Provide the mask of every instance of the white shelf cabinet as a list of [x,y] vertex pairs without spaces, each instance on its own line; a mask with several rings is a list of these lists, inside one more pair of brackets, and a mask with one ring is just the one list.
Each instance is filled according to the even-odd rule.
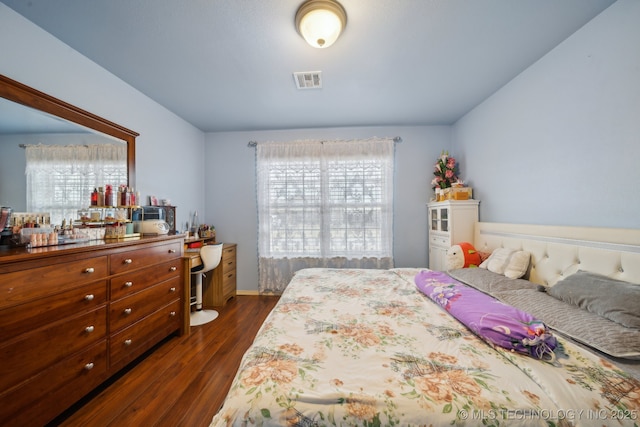
[[451,201],[433,202],[428,203],[429,239],[429,267],[431,270],[442,271],[446,271],[446,254],[448,249],[453,245],[463,242],[468,242],[473,243],[474,231],[475,222],[478,222],[478,200],[467,200],[461,201],[449,200]]

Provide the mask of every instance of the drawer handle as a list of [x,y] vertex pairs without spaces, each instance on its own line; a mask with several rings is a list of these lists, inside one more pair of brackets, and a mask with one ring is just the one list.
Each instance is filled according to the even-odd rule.
[[92,294],[87,294],[86,296],[85,294],[84,300],[86,301],[90,301],[94,300],[94,295]]
[[91,274],[95,272],[95,269],[92,267],[88,267],[90,268],[86,268],[84,272],[87,274]]
[[172,266],[171,268],[170,266],[170,271],[173,272],[177,270],[177,267],[176,266]]
[[176,288],[175,287],[171,287],[169,290],[171,291],[169,292],[175,292],[176,290]]
[[125,264],[130,264],[132,263],[132,259],[126,259],[122,262]]
[[123,310],[123,313],[126,315],[130,315],[132,313],[132,309],[131,308],[127,308]]
[[130,281],[128,281],[124,283],[124,287],[128,287],[126,288],[132,287],[133,283]]
[[93,325],[86,327],[85,330],[86,333],[90,333],[94,332],[95,329]]
[[175,249],[169,249],[169,251],[168,252],[172,254],[177,252],[176,251]]
[[93,369],[94,367],[94,363],[92,362],[90,362],[84,365],[84,369],[88,371]]
[[130,339],[128,339],[124,341],[124,345],[126,346],[130,346],[132,344],[132,340]]
[[170,317],[174,317],[176,316],[176,312],[174,311],[172,311],[169,313]]

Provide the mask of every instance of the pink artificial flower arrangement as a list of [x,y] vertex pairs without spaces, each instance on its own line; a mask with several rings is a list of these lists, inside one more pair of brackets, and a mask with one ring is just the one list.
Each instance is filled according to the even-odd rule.
[[434,168],[434,178],[431,182],[433,188],[447,188],[451,187],[453,183],[458,181],[457,173],[457,164],[454,157],[450,157],[448,152],[443,151],[441,155],[436,162]]

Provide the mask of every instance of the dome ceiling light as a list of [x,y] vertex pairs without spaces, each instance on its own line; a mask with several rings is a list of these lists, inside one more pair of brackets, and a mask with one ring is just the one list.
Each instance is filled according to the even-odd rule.
[[296,29],[309,44],[316,48],[326,48],[332,45],[338,38],[346,25],[347,19],[346,13],[343,7],[337,2],[333,0],[307,0],[301,5],[296,13],[295,19]]

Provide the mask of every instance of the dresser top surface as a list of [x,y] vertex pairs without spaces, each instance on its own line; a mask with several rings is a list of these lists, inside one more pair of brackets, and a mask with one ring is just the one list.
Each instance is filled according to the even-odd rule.
[[120,248],[140,245],[157,242],[165,242],[184,239],[184,234],[170,235],[146,236],[123,239],[103,240],[93,240],[79,243],[31,248],[25,247],[12,247],[5,249],[0,249],[0,266],[10,263],[17,262],[81,253],[95,252],[100,250]]

